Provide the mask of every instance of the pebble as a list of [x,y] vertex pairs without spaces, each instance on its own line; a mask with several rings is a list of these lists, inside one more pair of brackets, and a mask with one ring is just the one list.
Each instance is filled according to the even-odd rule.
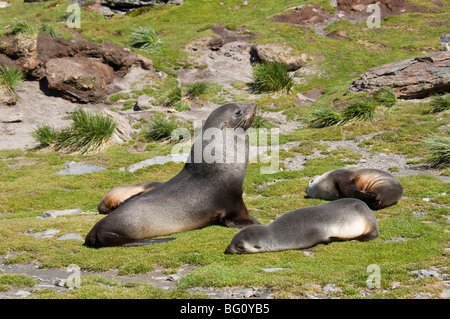
[[343,290],[338,287],[337,287],[333,284],[328,284],[323,287],[323,291],[328,293],[329,292],[338,292]]
[[82,164],[84,165],[79,165],[73,166],[64,170],[58,171],[57,174],[64,175],[77,175],[107,170],[105,168],[94,165],[88,164]]
[[60,230],[56,229],[48,229],[44,231],[33,233],[31,233],[32,229],[31,229],[27,231],[27,235],[30,235],[34,237],[35,238],[52,238],[52,236],[60,232]]
[[68,233],[66,234],[61,236],[56,239],[59,240],[79,240],[84,241],[84,239],[79,235],[75,233]]
[[74,208],[76,209],[57,210],[50,210],[43,212],[42,217],[43,218],[55,218],[59,216],[67,215],[71,215],[80,214],[83,212],[82,209],[78,208]]
[[278,271],[286,269],[287,268],[266,268],[262,269],[264,272],[268,272],[269,273]]
[[403,237],[395,237],[393,238],[392,238],[388,240],[384,241],[387,243],[394,242],[401,242],[407,240]]

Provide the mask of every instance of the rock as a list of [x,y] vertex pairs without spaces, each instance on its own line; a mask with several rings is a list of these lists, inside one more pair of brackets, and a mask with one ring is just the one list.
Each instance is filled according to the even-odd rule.
[[410,272],[411,274],[415,274],[418,275],[418,278],[427,277],[431,277],[429,276],[436,277],[439,275],[437,271],[433,270],[423,269],[419,270],[415,270]]
[[261,270],[265,271],[263,272],[267,272],[271,273],[269,272],[274,272],[286,269],[287,268],[266,268]]
[[404,60],[380,66],[365,72],[361,75],[359,79],[355,80],[348,89],[347,92],[366,92],[373,93],[384,87],[390,87],[395,93],[398,98],[408,99],[421,98],[436,93],[450,90],[450,51],[444,51],[418,57]]
[[84,241],[84,238],[83,238],[79,235],[75,233],[68,233],[66,234],[61,236],[56,239],[59,240],[79,240]]
[[142,95],[140,96],[139,96],[133,108],[134,111],[139,111],[146,110],[149,106],[150,108],[151,103],[154,99],[154,97],[150,97],[146,95]]
[[76,166],[57,172],[57,174],[64,175],[74,175],[90,173],[106,170],[106,169],[101,167],[89,164],[83,164],[85,165],[80,165]]
[[390,239],[385,241],[386,243],[395,242],[401,242],[407,240],[403,237],[399,237],[397,238],[390,238]]
[[114,72],[112,67],[93,59],[79,57],[77,58],[58,58],[49,60],[46,64],[46,76],[49,88],[60,92],[70,98],[74,98],[76,101],[85,103],[92,102],[100,102],[106,99],[105,91],[107,84],[111,83],[114,76]]
[[51,210],[43,212],[42,217],[43,218],[55,218],[59,216],[69,215],[73,215],[80,214],[83,212],[82,209],[78,208],[74,209],[60,210]]
[[144,6],[164,5],[175,4],[179,5],[183,3],[183,0],[101,0],[101,4],[105,6],[109,7],[116,11],[130,11],[137,8]]
[[176,154],[174,155],[170,154],[172,155],[162,156],[157,156],[153,158],[142,161],[132,165],[127,168],[126,167],[126,171],[131,172],[135,172],[136,170],[144,168],[153,165],[159,164],[161,165],[170,162],[174,161],[175,162],[183,162],[187,160],[188,154]]
[[293,52],[293,48],[284,45],[270,44],[258,44],[252,50],[252,54],[258,58],[262,62],[281,62],[287,66],[288,71],[293,71],[297,70],[304,65],[309,58],[306,54],[303,53],[299,55]]
[[39,232],[33,233],[28,233],[26,234],[32,236],[35,238],[52,238],[53,236],[54,235],[60,232],[60,230],[56,229],[47,229],[47,230]]
[[338,287],[337,287],[333,284],[328,284],[323,287],[323,291],[327,293],[330,292],[337,292],[342,291],[342,289]]
[[5,8],[11,5],[10,3],[6,2],[2,2],[4,1],[0,2],[0,9],[3,8]]
[[21,113],[16,113],[14,114],[4,115],[3,113],[2,118],[1,122],[2,121],[4,123],[17,123],[22,122],[23,114]]
[[106,109],[102,111],[102,113],[110,117],[115,121],[116,125],[114,132],[111,137],[111,141],[115,143],[121,143],[128,142],[132,137],[133,129],[129,123],[128,120],[116,112],[114,112]]
[[448,34],[441,35],[439,41],[440,47],[445,51],[450,51],[450,33],[446,33]]

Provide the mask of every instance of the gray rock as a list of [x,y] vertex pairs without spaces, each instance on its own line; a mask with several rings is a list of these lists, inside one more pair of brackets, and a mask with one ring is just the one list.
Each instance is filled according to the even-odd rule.
[[59,216],[68,215],[73,215],[80,214],[83,212],[80,208],[76,208],[76,209],[59,210],[51,210],[43,212],[42,217],[43,218],[55,218]]
[[81,165],[73,166],[67,169],[57,172],[57,174],[64,175],[74,175],[90,173],[106,170],[106,169],[101,167],[89,164],[83,164],[85,165]]
[[441,36],[440,37],[439,41],[441,48],[445,51],[450,51],[450,33],[448,33]]
[[26,234],[32,236],[35,238],[52,238],[53,236],[54,235],[60,232],[60,230],[56,229],[47,229],[47,230],[39,232],[33,233],[28,233]]
[[126,171],[133,172],[137,171],[135,170],[146,168],[146,167],[158,164],[162,165],[163,164],[170,162],[183,162],[187,160],[188,154],[176,154],[174,155],[170,154],[172,155],[162,156],[157,156],[153,158],[142,161],[132,165],[127,168],[126,167]]
[[395,242],[401,242],[407,240],[403,237],[398,237],[396,238],[390,238],[389,240],[385,241],[386,243]]
[[68,233],[66,234],[61,236],[56,239],[59,240],[79,240],[84,241],[84,239],[79,235],[75,233]]
[[347,92],[364,92],[373,93],[384,87],[390,87],[394,92],[398,98],[408,99],[421,98],[436,93],[450,90],[450,51],[443,51],[387,64],[369,70],[365,72],[356,80],[352,83]]
[[323,287],[323,291],[328,293],[329,292],[335,292],[342,291],[341,288],[337,287],[333,284],[328,284]]
[[417,274],[419,278],[424,277],[428,277],[430,276],[435,277],[439,275],[437,271],[433,270],[423,269],[419,270],[415,270],[410,272],[412,274]]
[[286,269],[287,268],[266,268],[261,270],[265,271],[263,272],[267,272],[271,273],[269,272],[274,272]]
[[22,122],[23,116],[23,114],[21,113],[14,113],[16,114],[4,115],[1,121],[4,123],[18,123]]

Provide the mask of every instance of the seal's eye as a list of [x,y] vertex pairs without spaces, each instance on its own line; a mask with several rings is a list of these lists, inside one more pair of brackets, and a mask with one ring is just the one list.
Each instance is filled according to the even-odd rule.
[[238,117],[242,116],[242,111],[241,110],[237,110],[235,113],[235,116]]
[[311,180],[309,183],[311,183],[309,184],[313,183],[314,180]]

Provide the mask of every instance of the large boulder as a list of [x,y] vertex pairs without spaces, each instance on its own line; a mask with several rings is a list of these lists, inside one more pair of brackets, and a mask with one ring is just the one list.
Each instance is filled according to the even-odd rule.
[[107,84],[112,82],[114,75],[112,67],[102,63],[98,60],[80,57],[74,58],[69,58],[58,58],[49,60],[46,64],[46,76],[48,83],[48,88],[58,91],[65,97],[80,102],[100,102],[105,99],[105,91]]
[[431,94],[446,91],[450,91],[450,51],[443,51],[427,55],[395,62],[371,69],[365,72],[349,86],[348,92],[375,92],[383,87],[390,87],[395,93],[398,98],[408,99],[425,97]]
[[[28,79],[47,82],[49,88],[72,101],[83,102],[102,102],[106,97],[105,88],[116,78],[123,78],[133,66],[138,66],[148,70],[154,71],[152,60],[141,55],[132,52],[126,48],[120,47],[106,41],[100,44],[83,39],[70,40],[54,37],[42,33],[37,36],[0,37],[0,66],[16,67],[22,71]],[[106,93],[112,93],[113,87]]]

